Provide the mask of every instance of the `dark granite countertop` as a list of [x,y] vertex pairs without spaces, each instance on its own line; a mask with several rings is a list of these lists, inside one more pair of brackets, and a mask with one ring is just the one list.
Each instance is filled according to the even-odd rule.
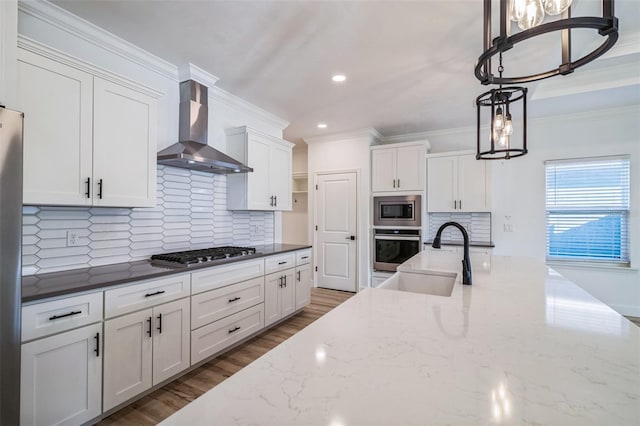
[[[470,241],[469,245],[472,247],[481,247],[492,248],[496,246],[491,242],[484,242]],[[463,246],[463,242],[461,241],[448,241],[442,240],[441,243],[443,245],[459,246]],[[433,241],[429,241],[425,241],[423,244],[427,245],[431,245]]]
[[268,244],[266,245],[254,245],[257,254],[249,256],[243,256],[186,267],[181,266],[171,267],[153,264],[146,260],[70,270],[22,277],[22,303],[32,302],[43,299],[104,288],[134,281],[154,278],[179,273],[186,273],[205,268],[303,249],[312,247],[308,245],[280,244]]

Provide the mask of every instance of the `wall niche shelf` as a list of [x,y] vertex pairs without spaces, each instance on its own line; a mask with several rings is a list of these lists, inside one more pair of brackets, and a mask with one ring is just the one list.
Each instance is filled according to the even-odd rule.
[[308,191],[308,177],[307,173],[304,172],[300,173],[292,173],[292,194],[306,194]]

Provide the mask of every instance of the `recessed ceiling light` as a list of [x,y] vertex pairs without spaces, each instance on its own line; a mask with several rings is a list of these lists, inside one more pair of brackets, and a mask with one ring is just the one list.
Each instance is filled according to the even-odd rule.
[[321,129],[323,129],[327,128],[327,124],[325,123],[321,123],[317,124],[317,127]]
[[343,82],[346,80],[346,76],[342,74],[337,74],[332,76],[332,80],[335,82]]

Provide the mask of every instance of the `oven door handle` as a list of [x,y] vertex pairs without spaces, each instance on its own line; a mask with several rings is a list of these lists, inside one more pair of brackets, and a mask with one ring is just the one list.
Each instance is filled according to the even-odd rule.
[[379,240],[397,240],[416,241],[420,241],[420,237],[416,236],[374,236],[374,239]]

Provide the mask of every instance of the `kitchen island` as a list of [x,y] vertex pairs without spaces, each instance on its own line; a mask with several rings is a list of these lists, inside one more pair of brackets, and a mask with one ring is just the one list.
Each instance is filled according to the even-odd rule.
[[[450,297],[428,295],[376,288],[364,290],[164,421],[162,425],[288,425],[374,425],[475,424],[640,425],[640,329],[598,300],[539,261],[525,258],[493,257],[490,270],[474,271],[472,287],[456,283]],[[402,270],[416,273],[426,269],[453,273],[452,263],[438,264],[424,251],[405,263]]]

